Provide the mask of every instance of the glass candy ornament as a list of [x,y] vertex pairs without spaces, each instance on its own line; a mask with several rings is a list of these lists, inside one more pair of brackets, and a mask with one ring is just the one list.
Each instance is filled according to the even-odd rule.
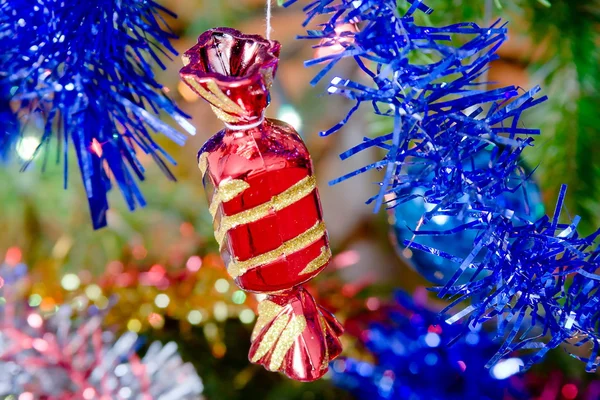
[[[390,234],[391,240],[399,256],[414,270],[433,283],[444,286],[454,275],[461,264],[435,255],[421,251],[413,251],[404,247],[403,242],[413,240],[413,233],[425,213],[432,210],[435,205],[425,202],[422,196],[423,192],[421,188],[414,188],[401,195],[412,194],[414,198],[389,210]],[[522,182],[522,186],[513,192],[505,192],[495,199],[495,207],[500,211],[513,210],[515,216],[523,220],[536,221],[544,215],[545,210],[540,189],[535,181],[530,179]],[[473,229],[463,229],[448,235],[421,235],[414,237],[415,242],[427,246],[461,257],[466,257],[472,250],[478,231]],[[461,219],[452,216],[438,215],[431,218],[427,224],[421,226],[419,230],[436,231],[448,231],[475,219],[468,217]],[[490,158],[490,153],[486,151],[481,151],[473,158],[474,166],[479,169],[484,169]],[[476,273],[474,269],[465,271],[458,280],[459,285],[467,281]],[[472,170],[469,162],[465,162],[463,166],[466,172]],[[515,179],[513,187],[517,187],[522,181]],[[525,176],[529,175],[526,170]]]
[[215,236],[228,272],[238,286],[247,291],[266,294],[267,298],[258,305],[259,316],[253,332],[249,360],[273,371],[281,371],[294,380],[311,381],[320,378],[327,372],[329,362],[340,354],[342,328],[333,315],[319,306],[301,285],[314,277],[328,265],[331,255],[310,155],[298,133],[287,123],[263,117],[270,100],[269,89],[277,69],[280,43],[254,35],[246,35],[230,28],[216,28],[202,34],[195,45],[184,54],[184,68],[179,72],[183,81],[210,104],[217,117],[225,123],[226,128],[208,140],[198,153],[198,161],[214,222]]

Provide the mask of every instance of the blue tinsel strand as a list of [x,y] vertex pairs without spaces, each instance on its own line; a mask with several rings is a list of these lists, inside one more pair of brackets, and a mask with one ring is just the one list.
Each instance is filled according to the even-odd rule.
[[[372,169],[386,169],[379,193],[368,202],[375,202],[376,211],[385,201],[384,195],[394,195],[396,205],[412,199],[403,195],[407,188],[424,188],[423,198],[438,205],[425,215],[425,222],[441,209],[456,214],[467,206],[477,206],[509,189],[509,181],[523,174],[517,163],[522,150],[531,144],[530,135],[537,135],[540,131],[521,127],[519,121],[523,112],[546,99],[535,97],[540,87],[522,93],[514,86],[488,90],[480,80],[484,75],[489,63],[497,58],[495,52],[506,39],[506,28],[498,22],[487,29],[470,22],[441,27],[426,27],[415,24],[414,13],[420,10],[429,14],[432,10],[419,1],[415,0],[404,15],[399,14],[396,0],[315,0],[306,5],[307,25],[316,15],[327,14],[330,19],[322,25],[321,30],[311,30],[302,38],[319,40],[321,48],[340,43],[345,48],[342,52],[306,62],[306,66],[327,63],[312,83],[316,85],[341,59],[352,58],[365,74],[366,80],[356,81],[335,77],[330,81],[328,93],[342,95],[356,102],[345,119],[321,135],[328,135],[342,128],[362,103],[371,104],[376,115],[392,118],[394,127],[393,131],[378,137],[368,138],[340,156],[345,159],[361,151],[374,147],[382,148],[388,153],[383,159],[332,181],[336,183]],[[492,145],[489,164],[482,168],[473,168],[467,172],[465,166],[473,164],[473,156]],[[360,31],[339,33],[339,26],[345,23],[357,24]],[[405,172],[407,166],[418,167],[419,174]],[[457,47],[453,41],[465,42]],[[290,6],[295,0],[285,3]]]
[[[12,1],[2,0],[0,4],[0,103],[4,114],[10,101],[18,111],[22,128],[42,116],[41,143],[34,156],[43,154],[44,165],[50,153],[48,145],[53,138],[57,141],[56,158],[64,158],[65,180],[68,171],[67,150],[72,146],[76,153],[95,228],[105,226],[108,206],[107,194],[113,177],[131,210],[146,204],[136,181],[144,179],[144,169],[136,155],[137,149],[150,155],[170,179],[175,179],[167,167],[167,162],[175,163],[153,140],[152,131],[162,133],[178,144],[185,142],[185,136],[160,120],[158,114],[162,112],[170,116],[191,134],[194,130],[174,103],[164,94],[151,69],[151,61],[164,68],[160,55],[177,54],[168,41],[174,37],[158,13],[172,13],[150,0],[96,0],[89,2],[71,2],[60,0],[28,0]],[[22,135],[21,129],[8,130],[3,126],[0,136],[0,154],[5,153]]]
[[370,324],[363,334],[363,341],[367,348],[377,359],[376,365],[353,359],[340,359],[333,362],[331,369],[334,383],[352,392],[358,399],[373,400],[377,399],[448,400],[480,399],[485,400],[515,398],[527,398],[521,391],[520,376],[515,376],[522,361],[515,357],[500,360],[490,371],[483,367],[498,347],[484,331],[470,332],[466,337],[449,347],[448,342],[462,330],[458,325],[439,324],[438,313],[416,304],[405,294],[400,292],[396,295],[397,305],[386,312],[384,321]]
[[18,119],[11,109],[9,101],[0,94],[0,161],[5,161],[9,159],[12,151],[14,150],[16,140],[19,134],[19,128]]

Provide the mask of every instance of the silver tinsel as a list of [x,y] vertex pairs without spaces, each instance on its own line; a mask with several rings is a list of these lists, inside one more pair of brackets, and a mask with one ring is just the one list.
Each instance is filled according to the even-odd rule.
[[92,307],[78,311],[72,306],[64,305],[51,315],[44,315],[37,307],[31,307],[15,293],[19,282],[26,274],[26,268],[22,265],[11,267],[4,265],[0,267],[0,276],[4,281],[4,287],[0,289],[0,347],[0,398],[63,400],[75,399],[92,400],[183,400],[202,399],[203,384],[191,364],[182,361],[174,342],[163,344],[156,342],[151,343],[144,356],[140,358],[136,353],[142,341],[136,333],[128,332],[118,337],[112,332],[102,328],[105,311]]

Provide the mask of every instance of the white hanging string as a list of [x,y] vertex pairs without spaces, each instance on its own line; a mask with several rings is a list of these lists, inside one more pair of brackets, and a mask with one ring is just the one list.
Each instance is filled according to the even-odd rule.
[[271,23],[272,15],[272,0],[265,0],[267,1],[266,10],[266,36],[267,40],[270,40],[271,38],[272,27]]
[[265,115],[264,110],[263,112],[259,119],[255,122],[244,125],[233,125],[223,121],[225,126],[230,130],[235,131],[240,131],[252,129],[257,127],[263,123],[265,119]]

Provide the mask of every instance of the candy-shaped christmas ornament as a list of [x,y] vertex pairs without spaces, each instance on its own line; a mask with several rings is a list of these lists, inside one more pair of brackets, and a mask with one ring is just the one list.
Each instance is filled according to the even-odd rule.
[[228,27],[208,30],[198,38],[198,43],[185,53],[181,77],[195,92],[207,101],[226,128],[215,135],[199,150],[198,159],[214,222],[215,235],[228,271],[239,287],[247,291],[267,294],[267,298],[258,305],[259,315],[253,333],[249,357],[252,362],[261,364],[269,370],[283,372],[291,378],[302,381],[316,380],[327,372],[329,362],[340,354],[342,328],[333,315],[319,306],[302,285],[322,271],[329,263],[331,255],[310,155],[297,132],[285,122],[264,118],[264,112],[269,103],[269,89],[277,68],[280,44],[254,35],[245,35]]

